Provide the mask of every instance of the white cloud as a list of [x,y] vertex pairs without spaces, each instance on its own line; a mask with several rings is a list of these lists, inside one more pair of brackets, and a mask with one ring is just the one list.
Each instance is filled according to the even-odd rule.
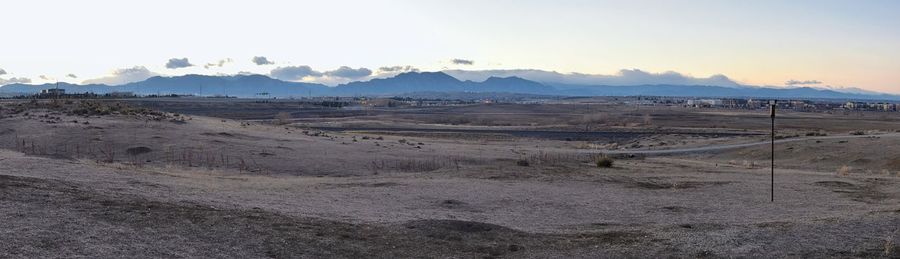
[[267,59],[266,57],[262,56],[254,56],[251,61],[257,65],[269,65],[274,64],[274,62]]
[[341,67],[337,69],[332,71],[328,71],[323,74],[333,77],[338,77],[352,79],[357,79],[366,77],[372,75],[372,70],[365,68],[354,69],[350,67],[345,66],[341,66]]
[[456,65],[473,65],[474,63],[474,61],[473,60],[461,59],[452,59],[451,62],[452,63]]
[[145,80],[151,77],[160,75],[142,66],[134,66],[136,67],[119,69],[112,71],[110,75],[104,77],[86,80],[82,83],[87,84],[95,84],[120,85]]
[[396,73],[413,72],[417,72],[420,70],[412,66],[406,65],[408,66],[391,66],[381,67],[377,70],[379,74],[390,73]]
[[4,85],[21,83],[23,84],[27,84],[32,82],[32,80],[28,78],[20,77],[11,77],[13,78],[6,79],[0,78],[0,86]]
[[279,67],[274,69],[270,72],[270,76],[277,79],[291,81],[295,81],[302,80],[307,77],[319,77],[323,75],[322,73],[314,70],[309,66],[304,65],[302,66],[297,66]]
[[189,67],[193,66],[193,64],[191,64],[187,58],[171,58],[173,59],[169,59],[165,66],[169,69],[175,69]]
[[4,69],[0,68],[0,75],[6,75],[7,73]]
[[223,67],[225,64],[230,63],[233,61],[232,59],[228,58],[226,58],[213,63],[208,63],[204,65],[205,70],[206,69],[209,69],[213,67]]
[[269,75],[274,78],[289,81],[298,81],[317,82],[327,84],[333,84],[349,82],[348,81],[366,78],[373,74],[372,70],[365,68],[360,68],[356,69],[346,66],[342,66],[334,70],[322,72],[314,70],[309,66],[303,65],[301,66],[295,66],[279,67],[272,70]]

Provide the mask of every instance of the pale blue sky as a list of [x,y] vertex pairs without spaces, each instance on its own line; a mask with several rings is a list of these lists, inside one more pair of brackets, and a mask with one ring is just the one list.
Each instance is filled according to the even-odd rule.
[[[345,66],[376,70],[381,66],[408,65],[424,70],[459,69],[504,69],[527,68],[596,74],[614,74],[621,69],[640,69],[653,72],[675,71],[699,77],[722,74],[742,83],[758,85],[783,85],[787,79],[821,81],[822,85],[851,86],[900,94],[900,1],[502,1],[148,1],[4,1],[0,15],[2,42],[0,46],[0,68],[8,73],[0,78],[25,77],[41,83],[40,76],[76,82],[108,75],[112,70],[142,66],[155,73],[169,75],[192,73],[208,74],[248,72],[266,74],[276,67],[307,65],[322,72]],[[170,58],[188,58],[194,67],[168,70],[165,65]],[[260,66],[249,61],[255,56],[265,56],[276,64]],[[474,60],[474,65],[456,65],[449,61],[454,58]],[[227,59],[232,61],[207,69],[202,65]],[[77,75],[77,79],[65,77],[69,73]]]

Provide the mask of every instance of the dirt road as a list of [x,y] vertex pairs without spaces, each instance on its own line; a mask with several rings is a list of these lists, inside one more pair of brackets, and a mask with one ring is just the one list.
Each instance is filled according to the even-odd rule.
[[[657,155],[668,154],[691,153],[715,151],[742,148],[770,144],[772,141],[764,141],[760,142],[735,144],[730,144],[709,146],[685,148],[664,149],[654,150],[585,150],[582,152],[594,153],[598,152],[608,154],[634,154]],[[900,133],[887,133],[889,134],[873,135],[840,135],[830,136],[808,137],[775,140],[775,144],[813,140],[851,139],[862,138],[889,137],[900,137]]]

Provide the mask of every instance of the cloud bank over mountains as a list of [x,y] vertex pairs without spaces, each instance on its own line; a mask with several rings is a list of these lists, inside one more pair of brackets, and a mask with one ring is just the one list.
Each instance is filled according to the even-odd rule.
[[396,73],[413,72],[417,72],[421,71],[417,68],[410,66],[406,65],[408,66],[390,66],[380,67],[378,70],[379,73]]
[[289,81],[300,81],[308,77],[318,77],[322,76],[322,73],[314,70],[309,66],[303,65],[302,66],[298,66],[278,67],[272,70],[269,75],[273,78]]
[[627,86],[634,85],[700,85],[730,87],[741,87],[741,84],[723,75],[715,75],[708,77],[694,77],[676,72],[652,73],[637,69],[624,69],[613,75],[574,73],[565,74],[553,71],[526,69],[514,69],[512,70],[445,70],[444,72],[461,80],[481,81],[493,76],[498,77],[507,77],[514,76],[543,83],[552,84],[589,85]]
[[[258,74],[281,80],[293,82],[318,83],[330,86],[393,77],[403,73],[420,72],[419,68],[408,65],[383,66],[376,69],[362,67],[340,66],[331,70],[318,70],[308,65],[292,65],[288,62],[273,66],[275,62],[264,56],[254,56],[248,60],[236,61],[230,58],[220,59],[195,65],[186,57],[168,59],[164,66],[167,73],[157,73],[144,66],[137,66],[113,70],[107,75],[98,78],[80,77],[73,74],[65,74],[68,79],[83,79],[82,84],[121,85],[145,80],[155,76],[173,76],[191,73],[210,74],[215,70],[214,75],[221,76]],[[463,81],[481,82],[493,77],[516,77],[552,86],[563,87],[596,86],[637,86],[660,85],[709,86],[733,88],[758,87],[740,83],[724,75],[718,74],[705,77],[699,77],[672,71],[657,73],[636,69],[623,69],[613,74],[566,73],[534,69],[499,69],[487,70],[465,69],[452,69],[444,68],[441,72]],[[811,87],[849,93],[871,94],[875,92],[854,87],[834,86],[827,85],[818,80],[799,80],[791,79],[784,82],[784,87]],[[12,77],[6,70],[0,69],[0,78],[0,86],[19,83],[32,83],[32,79],[25,77]],[[474,60],[456,58],[448,60],[451,64],[461,67],[471,67],[475,65]],[[42,75],[38,81],[48,82],[52,79]],[[255,71],[238,70],[242,64]],[[229,73],[219,69],[227,66],[233,71]],[[206,69],[202,71],[182,68],[199,67]]]
[[[269,74],[272,78],[289,81],[300,81],[322,83],[328,85],[333,85],[355,81],[366,80],[372,79],[374,72],[367,68],[352,68],[348,66],[342,66],[337,69],[323,72],[315,70],[309,66],[305,65],[297,66],[278,67],[272,70]],[[393,71],[389,74],[392,75],[406,71],[401,67],[397,67],[395,74]]]
[[6,79],[0,78],[0,86],[4,85],[21,83],[23,84],[27,84],[32,82],[32,80],[28,78],[20,77],[12,77],[8,79]]
[[325,72],[325,75],[344,78],[353,79],[358,79],[367,77],[372,75],[372,71],[366,68],[362,68],[354,69],[346,66],[342,66],[336,70]]
[[816,80],[794,80],[792,79],[785,82],[785,85],[791,86],[796,85],[818,85],[823,83],[823,82]]
[[[257,74],[247,75],[204,75],[190,74],[179,76],[160,76],[137,82],[114,86],[99,84],[87,85],[46,83],[41,85],[15,84],[0,87],[0,94],[7,95],[36,93],[44,89],[61,88],[72,93],[90,93],[131,92],[141,95],[156,94],[180,94],[206,96],[231,96],[245,98],[259,97],[258,93],[269,93],[271,97],[286,98],[305,96],[393,96],[423,93],[428,94],[453,93],[516,94],[570,96],[633,96],[642,95],[719,98],[724,97],[791,98],[821,98],[861,100],[900,100],[900,95],[872,94],[852,94],[810,87],[777,88],[767,87],[744,87],[734,88],[718,86],[690,85],[643,85],[627,86],[579,85],[556,85],[544,84],[516,77],[491,77],[481,82],[460,80],[442,72],[407,72],[392,77],[353,82],[331,86],[316,83],[284,81]],[[145,72],[140,67],[116,71],[118,75],[141,74]],[[322,78],[333,78],[325,73],[337,71],[351,71],[358,74],[360,69],[341,69],[324,72],[318,72]]]
[[143,66],[134,66],[136,67],[129,68],[117,69],[113,71],[107,76],[99,78],[85,80],[83,84],[94,84],[119,85],[146,80],[151,77],[161,75],[149,70]]
[[[28,78],[22,77],[12,77],[8,79],[0,78],[0,86],[10,84],[15,84],[20,83],[27,84],[32,82],[32,80]],[[0,76],[8,75],[8,72],[0,67]]]

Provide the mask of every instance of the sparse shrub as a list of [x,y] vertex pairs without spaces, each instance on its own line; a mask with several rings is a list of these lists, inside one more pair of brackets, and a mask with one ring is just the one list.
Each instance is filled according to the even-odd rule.
[[744,160],[743,162],[743,166],[748,169],[752,169],[756,167],[756,166],[755,162],[747,160]]
[[279,112],[279,113],[275,115],[275,123],[279,125],[282,125],[289,124],[291,119],[292,119],[292,115],[290,113],[286,112]]
[[860,130],[854,130],[856,131],[852,131],[851,130],[850,135],[866,135],[866,133],[864,131]]
[[614,161],[612,158],[603,156],[605,157],[603,157],[598,158],[595,162],[597,167],[602,168],[611,168],[613,165]]
[[822,131],[818,131],[816,132],[808,132],[804,135],[807,136],[827,136],[828,134]]
[[517,160],[516,164],[519,166],[528,167],[530,165],[529,161],[524,159],[519,159],[521,160]]
[[797,134],[792,134],[794,135],[789,134],[787,135],[778,135],[774,138],[779,139],[781,139],[796,138],[800,136]]
[[852,170],[852,167],[845,165],[838,169],[838,174],[842,176],[848,176]]

